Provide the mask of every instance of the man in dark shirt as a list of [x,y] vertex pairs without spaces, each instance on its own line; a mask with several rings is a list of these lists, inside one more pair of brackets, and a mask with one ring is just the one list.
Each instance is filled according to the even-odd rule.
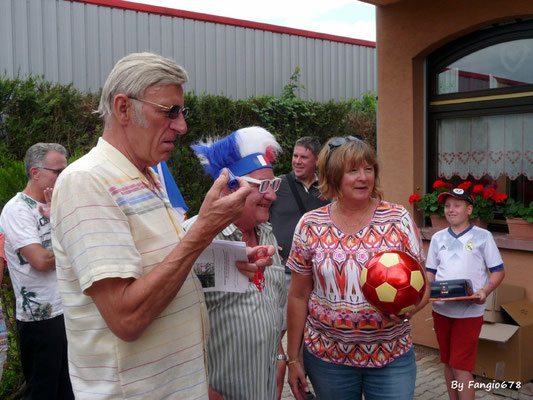
[[[296,141],[292,159],[292,171],[288,174],[281,176],[282,182],[277,194],[277,200],[273,202],[270,211],[270,221],[273,227],[273,232],[281,249],[280,253],[284,266],[291,248],[293,236],[296,225],[304,213],[328,204],[328,200],[323,196],[318,188],[318,178],[316,171],[318,157],[321,147],[319,140],[312,137],[302,137]],[[290,270],[285,266],[287,289],[290,284]]]

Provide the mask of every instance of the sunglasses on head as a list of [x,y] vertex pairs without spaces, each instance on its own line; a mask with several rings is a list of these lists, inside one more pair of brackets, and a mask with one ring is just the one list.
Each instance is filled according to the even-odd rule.
[[328,144],[328,150],[327,152],[326,165],[329,160],[331,153],[337,148],[349,142],[358,141],[364,141],[363,137],[359,135],[355,135],[357,136],[336,137],[330,140]]
[[177,118],[181,112],[185,120],[189,114],[189,108],[180,106],[178,105],[166,106],[151,102],[143,99],[139,99],[134,97],[129,97],[129,99],[135,100],[149,104],[159,108],[163,110],[168,113],[168,118],[173,120]]
[[272,188],[275,193],[279,188],[281,183],[281,178],[275,178],[271,180],[267,179],[264,180],[260,180],[245,176],[240,177],[245,181],[256,184],[259,186],[259,192],[263,194],[267,192],[269,187],[273,187]]

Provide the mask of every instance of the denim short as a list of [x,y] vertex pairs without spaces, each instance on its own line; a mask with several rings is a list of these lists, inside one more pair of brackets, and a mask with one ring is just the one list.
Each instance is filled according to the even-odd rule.
[[304,347],[304,362],[305,370],[313,386],[317,399],[322,400],[360,400],[363,392],[366,400],[409,400],[413,399],[416,379],[416,364],[414,350],[412,349],[385,366],[380,368],[364,368],[335,364],[323,361],[312,355]]

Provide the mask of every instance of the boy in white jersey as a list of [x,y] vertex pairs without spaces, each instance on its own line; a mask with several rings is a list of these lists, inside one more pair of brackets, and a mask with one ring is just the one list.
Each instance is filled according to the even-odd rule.
[[449,397],[453,400],[458,399],[463,400],[474,399],[475,388],[467,383],[473,380],[472,372],[475,368],[478,339],[482,324],[486,297],[500,284],[504,277],[503,261],[491,233],[486,230],[470,224],[469,217],[473,210],[473,199],[464,189],[456,188],[448,192],[441,193],[438,198],[439,203],[444,203],[445,215],[450,227],[434,234],[431,240],[426,265],[426,272],[429,281],[459,279],[471,279],[476,300],[444,301],[433,302],[433,312],[434,326],[439,346],[441,360],[445,365],[444,371]]

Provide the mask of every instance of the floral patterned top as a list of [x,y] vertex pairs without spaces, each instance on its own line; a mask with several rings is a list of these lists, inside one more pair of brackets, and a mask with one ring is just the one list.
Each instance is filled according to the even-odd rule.
[[304,343],[309,352],[324,361],[333,363],[359,367],[383,367],[412,348],[409,322],[396,324],[385,318],[379,310],[368,303],[361,291],[359,280],[360,273],[370,259],[378,252],[395,249],[407,252],[420,262],[425,260],[420,235],[410,215],[403,206],[381,201],[377,205],[369,224],[354,234],[346,234],[331,221],[331,204],[306,213],[299,222],[295,231],[291,252],[287,265],[297,273],[313,276],[314,286],[308,302],[308,314],[304,331]]

